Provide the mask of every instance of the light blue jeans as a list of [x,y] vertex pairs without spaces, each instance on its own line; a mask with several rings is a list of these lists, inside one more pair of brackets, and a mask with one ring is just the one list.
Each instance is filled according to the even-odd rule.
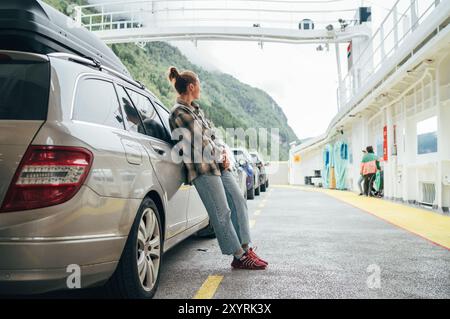
[[361,194],[365,193],[363,192],[363,188],[362,184],[364,181],[364,176],[362,175],[361,174],[358,180],[358,186],[360,191],[360,195]]
[[247,203],[236,181],[231,172],[227,171],[223,171],[222,176],[208,175],[200,175],[192,181],[208,213],[210,220],[215,232],[222,254],[227,255],[235,254],[239,251],[243,244],[249,244],[251,241],[249,227]]

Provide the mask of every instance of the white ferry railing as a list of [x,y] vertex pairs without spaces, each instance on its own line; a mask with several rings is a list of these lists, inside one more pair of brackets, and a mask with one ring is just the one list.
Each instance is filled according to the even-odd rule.
[[200,0],[140,0],[142,1],[110,2],[79,6],[75,7],[76,14],[75,19],[78,23],[91,31],[97,31],[139,28],[143,26],[149,26],[153,27],[162,26],[243,26],[266,27],[278,27],[298,30],[300,22],[304,19],[311,19],[314,24],[315,29],[323,29],[330,24],[334,25],[335,29],[339,29],[338,18],[345,19],[348,23],[352,23],[356,9],[354,8],[341,7],[334,10],[323,8],[323,4],[339,3],[337,0],[319,1],[290,1],[268,0],[226,0],[222,1]]
[[394,54],[405,40],[439,5],[442,0],[410,0],[409,6],[404,7],[404,1],[397,0],[396,2],[370,40],[350,69],[344,78],[339,91],[339,99],[338,97],[339,108],[345,107],[357,93],[359,89],[363,87],[370,81],[372,76],[380,69],[385,61]]
[[[261,0],[226,0],[222,1],[200,0],[141,0],[135,1],[102,3],[75,7],[76,21],[91,31],[103,31],[123,29],[135,29],[143,27],[196,26],[237,26],[276,27],[295,30],[299,30],[299,22],[306,18],[313,20],[316,30],[323,29],[331,23],[334,27],[336,38],[342,30],[337,18],[344,18],[349,25],[354,22],[353,18],[356,8],[323,9],[323,3],[334,3],[339,1],[334,0],[324,1],[297,1]],[[395,53],[405,40],[441,3],[449,0],[397,0],[356,60],[337,88],[338,102],[338,109],[346,106],[359,91],[363,87],[371,81],[371,77],[380,69],[385,61]],[[317,7],[320,3],[321,8]]]

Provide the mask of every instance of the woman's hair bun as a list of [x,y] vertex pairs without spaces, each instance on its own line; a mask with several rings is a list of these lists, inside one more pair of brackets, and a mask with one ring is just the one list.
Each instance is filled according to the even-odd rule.
[[184,71],[180,73],[178,71],[176,67],[172,66],[171,66],[168,71],[168,78],[171,83],[174,87],[178,94],[183,94],[187,92],[187,88],[189,84],[193,84],[195,85],[197,83],[198,79],[197,75],[191,71]]
[[180,75],[178,71],[175,66],[174,68],[173,66],[169,68],[169,80],[172,82],[180,77]]

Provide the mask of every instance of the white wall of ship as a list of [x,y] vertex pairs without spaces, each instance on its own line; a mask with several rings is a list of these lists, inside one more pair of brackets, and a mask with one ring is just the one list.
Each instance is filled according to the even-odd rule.
[[[306,176],[314,176],[314,170],[323,170],[323,150],[327,143],[334,144],[338,139],[348,142],[350,155],[347,167],[346,182],[347,188],[353,191],[358,191],[359,166],[362,156],[362,149],[369,145],[373,146],[376,154],[383,155],[383,129],[386,124],[388,131],[388,161],[383,163],[385,195],[388,199],[402,200],[406,202],[426,203],[440,210],[450,207],[450,53],[437,62],[436,69],[419,82],[396,103],[373,115],[348,120],[343,129],[343,134],[338,133],[331,137],[323,143],[318,143],[296,153],[292,152],[289,165],[289,183],[296,185],[304,185]],[[434,131],[436,136],[436,152],[432,147],[427,149],[418,140],[424,138],[424,134],[432,137]],[[394,139],[393,128],[395,124],[395,130],[397,155],[393,155],[394,147]],[[435,194],[433,202],[429,202],[429,189],[434,190]],[[296,154],[300,154],[300,162],[295,162],[292,157]]]

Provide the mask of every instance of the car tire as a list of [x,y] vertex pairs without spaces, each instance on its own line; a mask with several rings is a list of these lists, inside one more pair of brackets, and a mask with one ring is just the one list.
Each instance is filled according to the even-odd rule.
[[215,230],[214,229],[211,223],[209,223],[208,226],[200,230],[196,233],[197,236],[201,238],[216,238]]
[[260,187],[259,185],[256,189],[255,187],[255,195],[258,196],[260,195]]
[[252,200],[255,198],[255,191],[253,187],[249,190],[247,190],[247,199]]
[[[155,203],[149,198],[145,198],[142,202],[130,231],[125,247],[118,265],[113,275],[105,286],[110,296],[117,298],[148,299],[153,297],[158,287],[162,262],[163,242],[163,234],[160,213]],[[141,268],[141,277],[139,271]]]
[[266,192],[266,182],[262,184],[261,183],[260,188],[261,192]]

